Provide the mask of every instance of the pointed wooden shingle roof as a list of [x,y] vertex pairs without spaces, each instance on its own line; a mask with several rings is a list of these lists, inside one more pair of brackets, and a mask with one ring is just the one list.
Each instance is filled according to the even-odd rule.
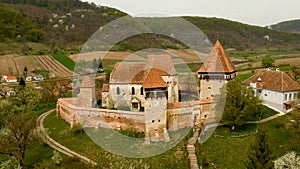
[[294,91],[296,91],[300,90],[300,86],[297,82],[292,79],[285,73],[281,71],[267,70],[262,70],[245,81],[246,85],[250,85],[250,83],[256,83],[256,87],[259,88],[266,89],[283,92]]
[[224,49],[219,40],[217,40],[212,50],[206,59],[204,63],[197,72],[200,73],[229,73],[236,72],[237,70],[237,69],[226,54]]

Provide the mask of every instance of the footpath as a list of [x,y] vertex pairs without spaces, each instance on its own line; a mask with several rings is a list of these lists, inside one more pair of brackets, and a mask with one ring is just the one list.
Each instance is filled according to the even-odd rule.
[[60,144],[49,136],[46,131],[43,125],[44,119],[51,113],[55,111],[55,108],[44,113],[38,117],[37,122],[38,135],[42,138],[43,141],[51,147],[60,152],[70,157],[76,157],[80,159],[82,161],[88,164],[92,165],[96,165],[98,164],[94,161],[86,157],[75,152]]

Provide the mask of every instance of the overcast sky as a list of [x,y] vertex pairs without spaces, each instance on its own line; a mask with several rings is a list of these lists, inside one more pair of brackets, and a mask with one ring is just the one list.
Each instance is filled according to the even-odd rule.
[[204,0],[136,0],[82,0],[84,1],[93,2],[98,5],[107,6],[116,8],[133,16],[141,15],[145,16],[157,16],[157,14],[161,14],[165,16],[198,16],[215,17],[228,19],[245,23],[253,25],[265,26],[277,23],[281,21],[289,20],[294,19],[300,19],[300,0]]

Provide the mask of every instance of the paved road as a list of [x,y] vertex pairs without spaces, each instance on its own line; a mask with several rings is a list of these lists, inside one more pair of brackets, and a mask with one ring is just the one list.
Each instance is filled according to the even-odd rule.
[[55,109],[53,109],[51,110],[46,112],[39,116],[37,120],[37,124],[38,134],[43,140],[46,143],[51,147],[60,152],[68,156],[73,157],[77,157],[83,161],[84,162],[88,164],[95,165],[97,165],[97,163],[90,159],[71,150],[64,146],[60,144],[49,136],[46,131],[43,125],[43,122],[46,116],[47,116],[51,113],[55,111]]

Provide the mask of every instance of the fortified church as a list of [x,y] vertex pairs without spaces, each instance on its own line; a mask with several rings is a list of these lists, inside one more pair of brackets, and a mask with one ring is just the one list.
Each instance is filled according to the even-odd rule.
[[219,89],[228,81],[234,79],[236,76],[237,69],[227,56],[218,39],[212,50],[203,64],[196,73],[200,82],[198,98],[187,101],[182,101],[180,95],[182,88],[179,82],[179,74],[176,70],[171,56],[167,55],[149,55],[146,62],[123,62],[115,64],[114,68],[110,76],[109,83],[103,85],[102,92],[102,109],[95,108],[96,103],[95,94],[95,84],[93,79],[89,76],[84,77],[80,87],[80,94],[75,98],[62,98],[57,101],[57,114],[72,125],[79,123],[84,127],[105,128],[110,128],[119,130],[126,129],[129,124],[133,124],[140,131],[144,132],[146,137],[151,141],[169,140],[168,131],[175,131],[186,127],[190,127],[215,116],[210,111],[213,107],[215,103],[214,97],[219,93]]

